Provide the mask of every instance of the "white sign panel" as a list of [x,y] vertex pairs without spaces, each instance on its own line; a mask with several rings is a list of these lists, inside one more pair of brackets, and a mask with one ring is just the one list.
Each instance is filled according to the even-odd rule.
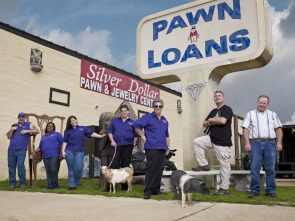
[[155,78],[157,73],[161,73],[161,76],[172,74],[178,74],[185,70],[195,70],[204,65],[210,65],[219,64],[224,60],[223,64],[228,64],[235,63],[237,58],[245,57],[257,52],[261,41],[259,26],[259,12],[257,2],[262,0],[200,0],[195,2],[153,15],[145,17],[139,24],[137,34],[137,70],[140,75],[145,78],[152,74]]

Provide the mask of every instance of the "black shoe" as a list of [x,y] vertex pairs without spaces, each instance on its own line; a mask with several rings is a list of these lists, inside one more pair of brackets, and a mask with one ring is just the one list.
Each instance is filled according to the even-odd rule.
[[249,195],[248,193],[248,197],[250,198],[254,198],[260,195],[258,194],[260,193],[258,193],[251,191]]
[[279,198],[276,194],[275,192],[271,193],[267,193],[266,196],[269,196],[273,198]]
[[147,192],[145,193],[144,194],[144,195],[143,199],[150,199],[150,196],[151,194]]
[[68,189],[71,191],[76,190],[76,187],[69,187]]
[[223,189],[221,188],[215,193],[213,194],[216,196],[220,196],[229,195],[229,191],[227,189]]
[[151,195],[167,195],[167,193],[159,192],[158,193],[154,193]]

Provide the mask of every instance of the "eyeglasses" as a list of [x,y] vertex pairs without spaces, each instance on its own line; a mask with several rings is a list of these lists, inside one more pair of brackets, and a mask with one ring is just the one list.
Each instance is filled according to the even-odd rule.
[[154,104],[154,108],[163,108],[163,106],[155,105]]

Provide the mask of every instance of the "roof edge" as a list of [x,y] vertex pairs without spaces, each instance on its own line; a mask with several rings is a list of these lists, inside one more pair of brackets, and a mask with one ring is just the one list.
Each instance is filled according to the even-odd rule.
[[47,47],[61,52],[74,57],[80,59],[86,60],[93,63],[104,67],[122,74],[135,79],[151,85],[169,93],[173,94],[177,96],[182,97],[182,93],[179,92],[161,85],[156,84],[147,80],[141,78],[137,75],[132,74],[132,73],[108,64],[100,61],[78,52],[57,44],[34,35],[27,32],[14,27],[0,21],[0,28],[4,30],[29,40]]

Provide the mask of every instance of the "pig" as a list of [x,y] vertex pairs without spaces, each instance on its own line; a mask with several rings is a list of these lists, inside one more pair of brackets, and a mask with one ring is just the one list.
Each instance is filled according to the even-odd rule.
[[186,207],[185,206],[186,195],[184,194],[188,193],[188,204],[192,206],[192,202],[191,197],[192,193],[200,193],[205,195],[209,195],[210,193],[204,181],[205,181],[206,177],[204,177],[201,179],[197,179],[190,176],[185,172],[180,170],[175,170],[177,171],[173,171],[170,178],[173,191],[174,191],[174,199],[177,200],[177,190],[179,190],[180,198],[182,201],[182,208]]

